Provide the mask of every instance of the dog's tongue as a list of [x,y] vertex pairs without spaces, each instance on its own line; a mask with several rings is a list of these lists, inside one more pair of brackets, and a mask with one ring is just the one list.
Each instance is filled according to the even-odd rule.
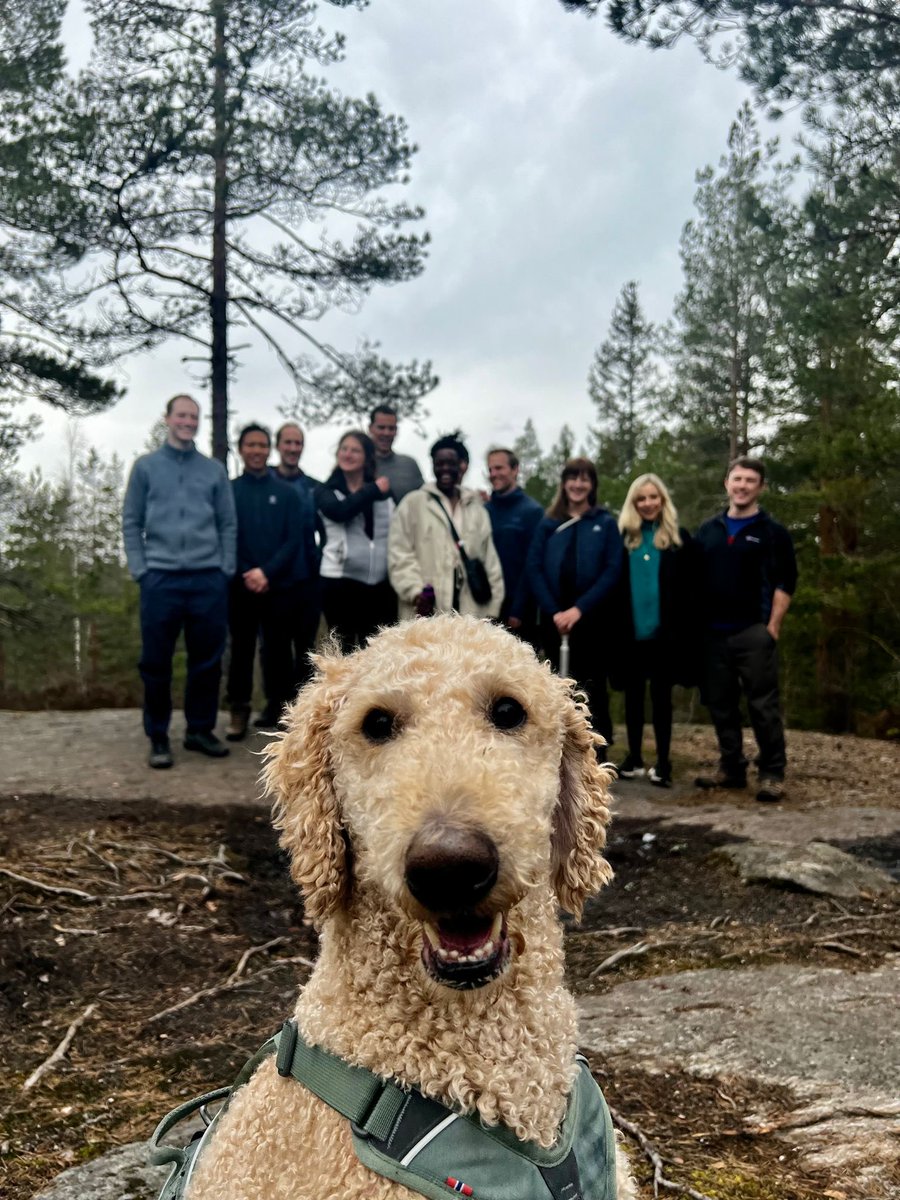
[[490,938],[493,922],[489,919],[470,917],[471,918],[457,918],[441,920],[438,924],[438,933],[441,945],[448,950],[455,950],[462,954],[466,954],[478,949]]

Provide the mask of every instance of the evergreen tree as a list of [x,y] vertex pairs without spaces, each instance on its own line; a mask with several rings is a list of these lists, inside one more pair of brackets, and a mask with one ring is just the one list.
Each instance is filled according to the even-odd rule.
[[35,399],[73,413],[84,414],[105,409],[122,395],[120,388],[98,376],[81,354],[78,340],[63,333],[65,308],[51,286],[56,271],[81,260],[83,253],[84,213],[68,173],[62,169],[49,147],[63,137],[57,109],[63,64],[60,30],[65,0],[31,0],[27,5],[0,0],[0,114],[3,130],[0,140],[0,427],[0,477],[21,443],[34,434],[38,419],[20,416],[15,407],[25,399]]
[[839,103],[851,96],[871,102],[876,95],[897,102],[900,77],[900,10],[893,0],[626,0],[560,0],[564,8],[593,14],[605,8],[611,29],[632,41],[642,41],[654,48],[670,47],[685,37],[694,37],[707,57],[721,66],[737,65],[743,78],[753,85],[761,95],[778,100],[827,98]]
[[594,432],[597,442],[598,465],[602,474],[624,474],[630,476],[647,440],[648,426],[661,391],[660,375],[655,360],[658,344],[658,334],[654,325],[647,320],[640,305],[637,282],[629,281],[624,285],[613,309],[608,335],[596,353],[589,373],[588,390],[598,414],[598,424]]
[[709,166],[697,174],[696,217],[685,225],[680,246],[685,280],[675,308],[677,326],[674,358],[679,410],[683,419],[714,452],[718,471],[732,458],[762,444],[762,426],[774,412],[778,371],[770,335],[769,297],[773,264],[778,258],[776,214],[783,208],[790,170],[777,166],[775,143],[763,147],[749,105],[744,104],[730,130],[727,155],[721,158],[718,172]]
[[900,618],[890,598],[900,590],[900,559],[895,527],[900,501],[900,429],[897,382],[900,353],[900,254],[893,230],[900,221],[900,201],[892,172],[846,170],[833,145],[814,155],[815,185],[786,228],[783,281],[776,315],[790,363],[791,410],[774,438],[781,480],[791,490],[778,501],[796,531],[803,569],[798,604],[802,614],[804,685],[815,697],[815,721],[835,730],[853,728],[858,709],[900,707],[896,668],[900,662]]
[[528,417],[522,434],[513,442],[513,450],[519,461],[519,478],[520,484],[529,495],[534,495],[528,486],[531,480],[539,474],[542,456],[538,436],[532,419]]
[[[325,420],[342,411],[360,413],[376,398],[387,398],[407,415],[436,382],[428,365],[391,366],[366,342],[354,353],[338,352],[312,330],[331,308],[355,309],[374,285],[406,281],[421,272],[426,238],[401,231],[421,210],[382,198],[383,188],[404,182],[413,151],[402,120],[383,113],[374,97],[345,99],[305,70],[307,62],[323,68],[341,59],[343,42],[313,25],[315,7],[306,0],[197,0],[185,5],[163,0],[85,0],[95,40],[91,63],[78,79],[54,92],[51,120],[28,108],[19,115],[33,144],[43,137],[48,158],[67,165],[85,215],[92,271],[68,276],[69,294],[85,307],[74,331],[112,356],[149,348],[170,337],[181,338],[208,367],[212,394],[213,453],[224,461],[227,452],[228,384],[236,365],[235,326],[269,346],[297,384],[298,409],[309,420]],[[322,229],[330,214],[344,234]],[[364,0],[331,0],[340,6]]]

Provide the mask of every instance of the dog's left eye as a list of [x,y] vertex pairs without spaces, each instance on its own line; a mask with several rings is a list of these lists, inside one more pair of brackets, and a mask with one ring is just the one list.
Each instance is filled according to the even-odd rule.
[[391,739],[395,732],[395,715],[385,709],[375,708],[367,713],[362,724],[362,732],[370,740],[377,743],[384,742]]
[[527,716],[525,709],[518,701],[510,697],[501,697],[493,702],[489,711],[490,720],[498,729],[507,730],[518,728],[526,722]]

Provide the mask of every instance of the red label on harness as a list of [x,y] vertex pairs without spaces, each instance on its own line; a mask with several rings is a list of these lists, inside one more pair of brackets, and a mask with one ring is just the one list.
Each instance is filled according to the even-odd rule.
[[469,1197],[473,1196],[473,1189],[469,1186],[458,1180],[453,1177],[447,1177],[446,1184],[455,1192]]

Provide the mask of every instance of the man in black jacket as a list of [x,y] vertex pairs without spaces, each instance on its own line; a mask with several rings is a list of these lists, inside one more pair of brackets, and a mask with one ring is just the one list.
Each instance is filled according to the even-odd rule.
[[271,445],[269,432],[259,424],[247,425],[239,435],[238,450],[244,465],[244,473],[232,482],[238,527],[237,548],[237,572],[231,586],[229,610],[231,650],[226,697],[231,711],[231,723],[225,738],[230,741],[240,741],[246,734],[252,698],[253,672],[257,642],[261,634],[261,659],[266,706],[256,725],[265,728],[276,725],[284,705],[292,698],[294,688],[289,617],[291,584],[301,542],[303,517],[300,498],[290,486],[272,477],[267,466]]
[[743,690],[759,752],[757,762],[759,774],[757,800],[777,803],[783,797],[786,760],[784,731],[779,702],[777,648],[781,626],[796,586],[797,566],[789,532],[760,508],[758,501],[765,484],[765,468],[760,460],[742,456],[731,463],[724,483],[730,504],[726,511],[701,525],[695,540],[699,562],[701,592],[705,607],[705,676],[704,699],[711,712],[719,743],[720,765],[716,774],[697,778],[699,788],[745,788],[747,781],[739,701]]

